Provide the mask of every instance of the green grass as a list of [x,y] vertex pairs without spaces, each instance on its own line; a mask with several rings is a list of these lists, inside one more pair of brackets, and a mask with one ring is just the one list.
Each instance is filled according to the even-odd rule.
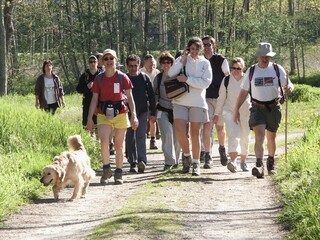
[[319,177],[320,173],[320,161],[319,157],[320,151],[320,116],[313,118],[312,122],[307,128],[305,136],[302,141],[298,142],[289,150],[287,163],[284,159],[279,161],[278,168],[278,173],[276,177],[282,196],[284,207],[280,214],[279,219],[290,232],[288,239],[318,239],[320,235],[320,191],[319,187],[320,181]]
[[[14,96],[7,96],[0,99],[0,168],[0,180],[1,184],[0,193],[0,223],[21,205],[28,203],[33,199],[48,191],[48,188],[42,187],[39,181],[42,172],[42,168],[52,162],[54,156],[59,154],[67,148],[67,139],[69,135],[80,134],[89,154],[92,159],[92,166],[96,168],[101,168],[99,147],[95,140],[90,137],[89,134],[82,129],[81,122],[77,121],[66,121],[65,118],[74,119],[74,116],[68,116],[66,109],[58,110],[61,111],[54,116],[43,111],[34,109],[34,96],[29,95],[24,97],[16,95]],[[75,97],[71,95],[70,99]]]

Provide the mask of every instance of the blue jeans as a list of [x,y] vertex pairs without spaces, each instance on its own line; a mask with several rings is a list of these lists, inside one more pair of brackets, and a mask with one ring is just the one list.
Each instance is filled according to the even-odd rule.
[[127,129],[126,136],[125,144],[126,146],[126,156],[128,160],[129,163],[135,163],[143,161],[143,162],[147,163],[146,150],[146,139],[147,119],[148,113],[146,112],[137,116],[139,123],[139,127],[134,131],[131,127]]

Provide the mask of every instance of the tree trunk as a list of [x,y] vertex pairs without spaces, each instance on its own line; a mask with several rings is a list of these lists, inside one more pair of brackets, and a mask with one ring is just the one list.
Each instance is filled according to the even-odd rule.
[[[293,39],[291,39],[289,44],[290,54],[290,65],[291,71],[290,69],[290,74],[296,74],[295,59],[295,44]],[[294,15],[294,5],[293,0],[288,0],[289,15],[289,19],[290,18],[292,19]],[[294,28],[294,22],[292,27]]]
[[[0,9],[0,96],[3,96],[7,94],[7,68],[6,49],[6,35],[4,23],[3,11],[2,6]],[[0,0],[0,5],[1,7],[4,1]]]

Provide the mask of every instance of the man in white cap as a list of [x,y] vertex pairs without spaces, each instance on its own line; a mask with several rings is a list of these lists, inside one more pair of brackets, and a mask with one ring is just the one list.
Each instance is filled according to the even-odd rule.
[[234,120],[237,124],[239,121],[239,109],[249,93],[251,97],[252,107],[250,111],[249,127],[255,132],[255,144],[254,149],[256,157],[256,166],[252,168],[252,175],[258,178],[264,178],[264,166],[263,162],[264,150],[263,146],[265,137],[267,137],[267,143],[268,157],[266,163],[269,175],[275,173],[274,164],[274,158],[276,150],[276,134],[280,124],[281,118],[281,105],[280,103],[283,96],[282,86],[287,94],[289,94],[293,91],[294,87],[292,83],[288,78],[287,74],[283,67],[277,64],[270,62],[271,57],[275,56],[276,53],[273,52],[271,44],[262,42],[258,45],[256,53],[258,63],[251,66],[248,70],[241,86],[241,89],[234,112]]

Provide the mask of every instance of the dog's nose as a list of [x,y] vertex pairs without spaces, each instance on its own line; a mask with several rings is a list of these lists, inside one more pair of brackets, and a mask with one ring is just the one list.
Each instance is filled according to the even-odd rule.
[[42,179],[41,177],[40,182],[43,183],[43,178]]

